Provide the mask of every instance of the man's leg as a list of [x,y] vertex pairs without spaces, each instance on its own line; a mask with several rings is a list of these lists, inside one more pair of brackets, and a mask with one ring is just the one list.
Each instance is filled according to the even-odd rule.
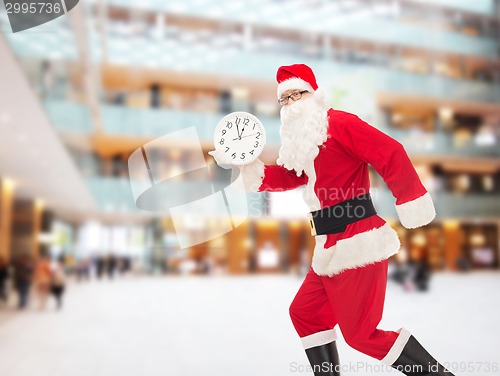
[[324,279],[325,288],[330,300],[334,313],[346,342],[352,347],[361,352],[380,360],[410,376],[454,376],[429,355],[429,354],[407,330],[401,329],[397,332],[379,330],[377,326],[382,318],[386,289],[388,260],[384,260],[364,267],[346,271],[329,279]]
[[375,358],[380,360],[385,357],[398,338],[398,333],[391,331],[384,331],[376,328],[382,318],[387,280],[387,271],[388,263],[386,259],[377,263],[354,269],[347,270],[330,278],[323,276],[323,282],[332,308],[346,342],[353,348]]
[[301,340],[310,363],[313,368],[314,375],[335,376],[340,375],[339,368],[339,358],[335,341],[337,337],[334,327],[337,323],[330,306],[323,285],[321,278],[311,268],[307,274],[290,307],[290,316],[294,326]]

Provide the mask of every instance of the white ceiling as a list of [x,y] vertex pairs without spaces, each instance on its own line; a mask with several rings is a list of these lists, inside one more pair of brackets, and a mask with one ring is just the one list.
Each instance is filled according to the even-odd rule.
[[2,63],[0,71],[0,81],[2,86],[0,92],[0,178],[8,177],[15,182],[15,197],[26,197],[42,200],[47,207],[70,214],[96,210],[97,206],[78,170],[48,119],[38,99],[23,74],[19,65],[2,35],[0,35],[0,59]]

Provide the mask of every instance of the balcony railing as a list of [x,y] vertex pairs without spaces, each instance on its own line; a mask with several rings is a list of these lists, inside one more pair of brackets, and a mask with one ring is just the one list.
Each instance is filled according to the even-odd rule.
[[[398,12],[388,4],[371,4],[364,1],[353,1],[345,6],[334,1],[319,3],[314,6],[307,3],[296,2],[287,6],[277,2],[253,2],[222,0],[213,5],[207,4],[199,5],[199,0],[186,0],[181,3],[174,2],[152,1],[140,8],[146,10],[165,12],[183,16],[206,18],[232,24],[237,23],[244,25],[253,24],[266,28],[277,28],[321,35],[363,39],[375,42],[404,45],[428,49],[434,49],[462,54],[478,55],[494,57],[498,55],[498,44],[494,39],[468,36],[460,33],[440,30],[398,22]],[[458,2],[451,0],[441,0],[440,5],[452,6],[456,2],[457,8],[492,15],[494,14],[494,6],[491,0],[483,1],[462,0]],[[111,0],[110,5],[133,8],[136,4],[128,0]],[[242,34],[228,35],[231,39],[246,43]],[[115,29],[110,21],[110,30],[124,31],[120,24]],[[210,33],[201,34],[199,39],[206,39],[211,37]],[[196,39],[196,33],[191,33],[190,38]],[[429,8],[429,13],[433,12],[434,8]],[[108,36],[111,42],[112,37]],[[281,13],[286,12],[286,16]]]
[[495,11],[495,0],[483,0],[479,1],[463,0],[412,0],[412,1],[430,5],[434,4],[465,11],[470,12],[486,15],[492,16]]
[[[500,211],[500,193],[480,194],[476,193],[462,194],[456,194],[448,192],[431,193],[435,206],[438,219],[449,218],[498,218]],[[87,183],[102,210],[106,212],[124,213],[131,212],[161,215],[161,212],[145,212],[140,210],[135,206],[129,181],[125,178],[97,177],[87,178]],[[372,195],[378,214],[385,218],[397,218],[395,207],[395,199],[387,188],[373,190]],[[264,197],[262,193],[247,193],[248,201],[247,203],[250,217],[259,217],[264,215]],[[169,189],[173,194],[178,195],[181,202],[185,192],[197,187],[199,183],[186,181],[181,183],[171,183]],[[188,201],[190,197],[186,196],[184,200]]]
[[[161,109],[132,109],[124,106],[110,105],[102,105],[101,107],[105,130],[107,134],[154,138],[192,126],[196,127],[198,135],[201,141],[212,142],[215,125],[226,114],[214,113],[206,113]],[[375,124],[381,130],[402,143],[409,153],[413,153],[433,155],[448,155],[486,157],[500,157],[500,150],[497,139],[495,143],[487,145],[476,144],[473,138],[467,145],[459,146],[455,145],[452,136],[446,133],[412,132],[394,129],[385,124]],[[90,111],[87,105],[63,101],[46,101],[44,105],[51,120],[56,129],[64,133],[88,133],[92,131]],[[280,125],[279,119],[275,117],[260,117],[266,129],[267,141],[268,145],[280,145],[279,131]]]
[[[436,219],[451,218],[464,218],[468,219],[483,218],[497,218],[500,214],[500,193],[485,194],[475,193],[469,193],[461,194],[450,192],[439,192],[431,194],[437,214]],[[379,189],[372,193],[373,201],[378,213],[383,217],[388,217],[397,218],[395,206],[395,199],[392,194],[388,189]]]
[[[158,211],[144,211],[138,208],[134,200],[131,185],[128,178],[104,177],[95,176],[86,178],[87,184],[102,211],[112,213],[139,213],[160,216],[169,214],[168,209],[159,205]],[[170,195],[175,195],[175,198],[171,200],[180,203],[188,203],[193,201],[193,193],[203,189],[199,184],[210,184],[190,181],[184,181],[182,182],[170,183],[165,187],[165,191]],[[256,216],[263,215],[264,195],[256,193],[246,193],[247,198],[247,202],[231,201],[231,207],[234,213],[242,213],[248,211],[249,216]],[[221,183],[215,183],[218,188],[223,189]],[[242,207],[247,204],[247,208]],[[222,213],[226,214],[225,209]],[[196,197],[197,200],[202,197]],[[211,192],[211,188],[207,190]]]

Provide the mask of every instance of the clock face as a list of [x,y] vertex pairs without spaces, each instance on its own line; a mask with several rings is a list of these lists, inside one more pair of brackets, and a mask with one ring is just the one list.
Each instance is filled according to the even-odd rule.
[[250,163],[256,159],[262,151],[266,141],[265,132],[264,128],[259,119],[250,113],[242,112],[233,112],[220,120],[216,127],[214,135],[214,146],[224,156],[224,160],[228,163],[236,165],[242,165]]

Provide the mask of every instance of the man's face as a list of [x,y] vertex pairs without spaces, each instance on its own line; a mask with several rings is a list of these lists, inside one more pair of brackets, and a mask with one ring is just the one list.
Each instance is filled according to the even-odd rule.
[[280,116],[282,123],[292,126],[292,122],[297,126],[304,123],[310,113],[315,105],[312,93],[304,90],[294,89],[284,91],[279,101],[281,105]]
[[280,133],[282,144],[279,153],[279,157],[277,163],[290,170],[294,170],[300,175],[302,171],[310,167],[312,162],[319,152],[318,146],[322,144],[326,140],[327,134],[327,112],[326,105],[322,99],[309,92],[300,90],[286,90],[280,98],[285,100],[281,101],[282,106],[280,113],[281,122]]
[[289,106],[298,101],[311,95],[309,91],[297,89],[289,89],[282,94],[279,101],[282,106]]

